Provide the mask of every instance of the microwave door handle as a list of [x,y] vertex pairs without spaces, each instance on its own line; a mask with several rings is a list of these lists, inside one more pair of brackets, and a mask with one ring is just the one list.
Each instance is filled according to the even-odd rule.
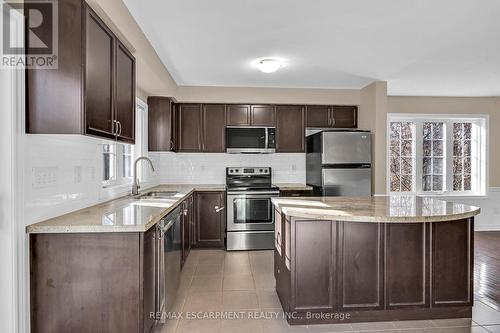
[[266,126],[265,131],[265,148],[268,149],[269,147],[269,141],[268,143],[269,136],[268,129]]

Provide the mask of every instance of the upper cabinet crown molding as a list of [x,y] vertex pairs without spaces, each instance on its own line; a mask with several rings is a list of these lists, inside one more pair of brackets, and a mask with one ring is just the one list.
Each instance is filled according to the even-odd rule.
[[36,134],[84,134],[102,137],[128,143],[135,143],[135,59],[132,54],[91,8],[81,0],[57,1],[59,18],[58,41],[59,45],[58,68],[50,70],[26,70],[27,103],[26,132]]

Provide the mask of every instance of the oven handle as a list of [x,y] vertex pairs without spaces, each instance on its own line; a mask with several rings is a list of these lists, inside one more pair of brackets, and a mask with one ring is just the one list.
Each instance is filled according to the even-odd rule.
[[228,191],[227,194],[228,195],[244,196],[249,195],[267,195],[265,196],[272,195],[278,195],[281,193],[278,191],[247,191],[241,192],[243,191],[234,192]]

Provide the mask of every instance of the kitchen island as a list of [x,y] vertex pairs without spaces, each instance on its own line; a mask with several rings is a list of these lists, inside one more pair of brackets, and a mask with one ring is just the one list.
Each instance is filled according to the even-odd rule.
[[274,270],[277,294],[290,324],[302,324],[409,320],[471,317],[473,298],[473,219],[481,210],[477,207],[415,196],[382,196],[378,197],[316,197],[272,198],[275,209],[275,251]]

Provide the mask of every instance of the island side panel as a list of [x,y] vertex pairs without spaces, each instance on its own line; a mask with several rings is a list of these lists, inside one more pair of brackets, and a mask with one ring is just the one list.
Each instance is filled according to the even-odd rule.
[[388,223],[385,225],[386,245],[386,307],[390,309],[403,308],[428,307],[430,302],[430,243],[429,238],[430,224],[424,223]]
[[31,319],[31,332],[137,332],[142,331],[140,313],[140,233],[75,233],[63,234],[30,234]]
[[432,292],[432,307],[447,306],[459,306],[468,305],[472,306],[473,298],[473,218],[463,219],[464,220],[445,222],[436,222],[432,223]]
[[338,294],[340,311],[369,310],[384,309],[384,223],[371,223],[339,222],[339,241],[337,253],[338,257],[338,262],[336,271],[338,278]]
[[334,286],[335,252],[336,240],[335,222],[319,220],[295,220],[291,233],[291,261],[292,281],[293,290],[291,302],[291,311],[311,310],[316,311],[333,311],[335,307]]

